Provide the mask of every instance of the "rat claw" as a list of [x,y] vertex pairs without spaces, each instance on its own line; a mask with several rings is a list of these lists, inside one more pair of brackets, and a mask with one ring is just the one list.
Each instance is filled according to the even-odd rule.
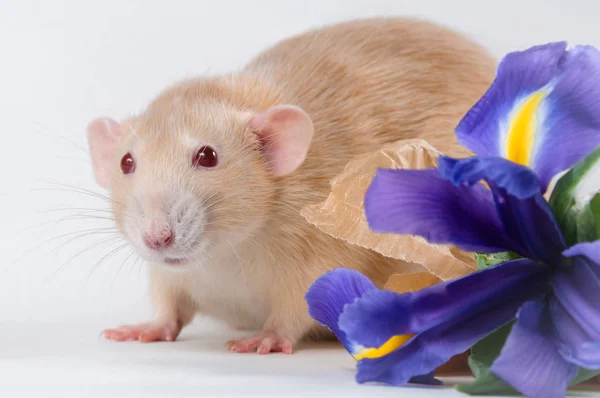
[[257,353],[260,355],[264,355],[270,353],[272,350],[277,344],[277,342],[271,337],[267,337],[263,339],[262,339],[261,343],[257,349]]
[[122,341],[135,340],[144,343],[159,341],[166,341],[170,342],[175,340],[181,329],[176,323],[166,322],[148,322],[137,325],[124,325],[114,329],[105,329],[102,333],[106,339],[116,341]]
[[274,352],[281,352],[285,354],[291,354],[293,345],[289,339],[283,338],[272,332],[261,332],[254,336],[244,339],[232,340],[227,343],[226,346],[229,351],[237,353],[247,353],[254,350],[260,355],[265,355]]
[[281,350],[281,352],[285,354],[290,355],[293,353],[293,347],[292,343],[288,341],[289,342],[286,342],[282,343]]

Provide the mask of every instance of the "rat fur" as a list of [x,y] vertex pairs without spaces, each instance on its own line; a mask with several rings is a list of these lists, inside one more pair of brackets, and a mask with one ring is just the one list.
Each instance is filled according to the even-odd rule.
[[[144,111],[121,122],[106,118],[94,120],[88,128],[94,171],[100,185],[110,190],[114,202],[113,213],[118,228],[150,266],[151,295],[157,310],[156,320],[139,325],[127,325],[105,331],[105,337],[120,341],[133,339],[141,341],[173,340],[198,312],[218,318],[234,328],[255,331],[247,338],[230,341],[227,346],[231,351],[267,353],[277,351],[291,353],[296,343],[308,336],[325,336],[324,331],[309,317],[304,295],[311,284],[325,272],[342,266],[360,271],[381,287],[392,273],[414,271],[414,267],[331,237],[308,223],[299,213],[302,207],[323,201],[330,192],[330,182],[355,156],[375,151],[385,144],[402,139],[421,137],[443,152],[457,157],[470,154],[457,143],[453,130],[461,118],[485,92],[495,77],[496,60],[475,42],[447,28],[429,22],[402,18],[374,18],[345,22],[318,28],[284,40],[263,52],[237,73],[184,80],[162,91]],[[208,147],[218,155],[218,166],[206,168],[194,163],[199,149]],[[129,153],[136,170],[124,175],[123,156]]]

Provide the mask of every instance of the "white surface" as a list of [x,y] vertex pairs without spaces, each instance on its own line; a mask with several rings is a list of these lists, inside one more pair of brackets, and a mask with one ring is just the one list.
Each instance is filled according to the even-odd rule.
[[[196,328],[185,332],[188,340],[168,345],[111,344],[98,339],[100,329],[121,323],[145,320],[151,313],[146,300],[144,267],[126,249],[96,263],[118,245],[115,241],[85,249],[105,235],[92,235],[68,243],[73,234],[40,245],[44,240],[79,231],[102,228],[102,219],[80,219],[28,228],[83,211],[76,208],[104,208],[102,200],[73,192],[49,191],[49,180],[101,192],[93,185],[83,129],[91,118],[105,114],[118,118],[139,108],[168,83],[190,75],[236,69],[258,51],[281,38],[320,24],[355,17],[391,14],[425,16],[466,32],[491,48],[496,55],[553,40],[600,45],[599,2],[594,0],[521,0],[483,1],[479,0],[349,1],[136,1],[44,1],[0,0],[0,114],[2,143],[0,147],[0,252],[2,256],[0,283],[0,396],[68,396],[211,396],[226,393],[240,396],[331,395],[332,390],[350,396],[384,396],[407,397],[459,395],[454,392],[355,386],[351,360],[342,350],[310,349],[289,357],[236,356],[223,351],[224,333],[203,326],[200,319]],[[37,213],[62,208],[71,210]]]
[[[193,329],[185,333],[182,340],[174,343],[158,343],[150,345],[113,343],[100,340],[96,329],[88,325],[71,330],[64,324],[43,325],[37,330],[27,330],[14,334],[4,343],[8,349],[0,363],[0,394],[4,397],[28,396],[55,397],[139,397],[227,396],[260,397],[301,396],[330,397],[333,391],[347,397],[429,397],[432,389],[405,388],[401,390],[385,386],[359,386],[354,381],[354,362],[345,351],[330,346],[308,347],[292,356],[276,355],[265,357],[249,354],[238,356],[223,351],[223,334],[216,329],[210,332]],[[445,396],[462,396],[450,388],[444,388]],[[95,328],[102,325],[94,320]],[[44,333],[44,340],[40,338],[39,333]]]

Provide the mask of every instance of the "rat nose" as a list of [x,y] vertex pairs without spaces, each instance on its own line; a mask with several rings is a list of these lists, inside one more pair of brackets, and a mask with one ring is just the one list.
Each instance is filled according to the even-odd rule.
[[152,249],[157,250],[165,249],[173,244],[174,238],[173,231],[169,226],[165,225],[161,225],[156,227],[152,226],[147,232],[143,234],[143,240],[146,246]]

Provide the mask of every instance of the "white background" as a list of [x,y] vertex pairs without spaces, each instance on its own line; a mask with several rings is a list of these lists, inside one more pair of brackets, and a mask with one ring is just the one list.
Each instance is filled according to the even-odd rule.
[[[190,1],[85,1],[0,1],[0,291],[0,395],[5,387],[12,394],[38,391],[38,396],[65,396],[67,384],[77,396],[87,396],[76,388],[93,385],[99,396],[201,393],[214,386],[224,393],[255,394],[302,392],[294,384],[314,392],[326,392],[328,387],[348,394],[417,395],[416,391],[373,388],[366,392],[352,383],[352,363],[341,350],[312,349],[290,358],[237,357],[223,352],[224,334],[198,320],[184,343],[147,346],[110,344],[97,339],[101,328],[145,319],[151,313],[146,298],[145,269],[126,248],[97,263],[121,242],[115,241],[86,248],[109,235],[95,234],[79,237],[78,231],[96,232],[110,224],[96,218],[80,218],[90,209],[106,209],[104,200],[65,189],[64,184],[101,193],[94,183],[88,158],[84,126],[100,114],[119,118],[140,108],[165,86],[189,75],[236,70],[258,51],[284,37],[321,24],[357,17],[384,15],[407,15],[425,17],[459,29],[489,47],[498,58],[509,51],[556,40],[566,40],[573,44],[591,44],[600,47],[600,0],[411,0],[234,1],[230,0]],[[79,218],[53,222],[79,214]]]

